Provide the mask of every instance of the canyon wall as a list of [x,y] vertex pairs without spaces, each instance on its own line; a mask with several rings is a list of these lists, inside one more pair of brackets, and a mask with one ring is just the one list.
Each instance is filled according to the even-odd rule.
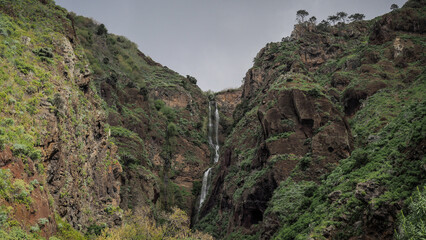
[[[256,56],[253,67],[249,69],[244,79],[241,95],[231,97],[227,102],[240,102],[233,110],[232,128],[223,123],[227,130],[221,152],[221,163],[212,169],[212,185],[194,227],[207,232],[220,239],[392,239],[397,228],[402,229],[400,209],[407,210],[411,197],[424,194],[424,140],[424,93],[425,85],[424,70],[425,12],[424,1],[408,1],[404,7],[369,21],[358,21],[327,26],[305,22],[296,25],[290,37],[283,38],[281,42],[267,44]],[[219,93],[218,98],[227,99]]]

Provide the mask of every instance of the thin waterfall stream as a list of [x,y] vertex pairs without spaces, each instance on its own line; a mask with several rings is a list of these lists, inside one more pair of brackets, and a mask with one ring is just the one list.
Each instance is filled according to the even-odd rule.
[[201,193],[200,198],[200,208],[207,195],[209,185],[208,184],[208,178],[210,174],[211,168],[208,168],[204,173],[203,177]]
[[[216,102],[214,102],[214,117],[213,119],[212,108],[212,101],[209,101],[209,112],[208,117],[209,115],[208,130],[208,142],[210,146],[214,151],[214,163],[216,164],[219,160],[219,149],[220,151],[218,134],[219,128],[219,120],[220,120],[218,108]],[[200,197],[199,208],[200,209],[207,195],[210,186],[209,182],[209,178],[211,173],[211,167],[205,171],[203,175],[202,186]],[[214,140],[213,138],[214,135]]]

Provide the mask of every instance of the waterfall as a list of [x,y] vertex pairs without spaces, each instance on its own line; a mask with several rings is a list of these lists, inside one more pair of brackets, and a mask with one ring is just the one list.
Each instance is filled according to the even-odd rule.
[[[219,160],[219,149],[220,151],[219,142],[219,117],[219,113],[218,109],[217,104],[218,103],[214,102],[214,118],[213,120],[212,107],[212,103],[213,102],[209,101],[209,109],[208,116],[209,120],[208,125],[208,141],[209,145],[214,151],[214,163],[217,163]],[[212,168],[208,168],[204,173],[202,182],[202,186],[199,205],[199,209],[200,209],[207,195],[209,188],[209,179],[211,172]],[[213,137],[214,135],[214,139],[213,141]]]
[[[209,111],[208,115],[209,119],[208,126],[208,140],[209,146],[213,149],[215,153],[214,158],[214,163],[217,163],[219,159],[219,150],[220,150],[218,137],[219,127],[219,112],[217,107],[217,103],[215,101],[214,109],[215,107],[214,114],[214,121],[213,118],[212,109],[212,105],[210,101],[209,102]],[[213,142],[213,134],[215,138]]]
[[210,168],[205,172],[204,173],[202,182],[202,186],[200,200],[200,209],[207,195],[208,189],[208,179],[210,174],[211,168]]
[[211,148],[212,147],[213,149],[214,145],[212,139],[212,135],[213,127],[211,115],[211,103],[209,100],[209,107],[208,120],[209,118],[208,127],[208,142]]
[[215,150],[215,154],[214,163],[217,163],[219,159],[219,145],[218,136],[219,118],[219,114],[217,106],[217,104],[215,101],[215,129],[214,127],[215,133],[215,144],[214,148]]

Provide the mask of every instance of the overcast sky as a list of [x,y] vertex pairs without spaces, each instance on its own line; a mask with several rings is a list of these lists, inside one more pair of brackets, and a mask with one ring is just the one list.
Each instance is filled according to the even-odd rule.
[[350,14],[359,12],[365,14],[368,20],[389,11],[390,5],[394,2],[401,7],[406,0],[56,0],[57,4],[80,15],[92,18],[106,25],[107,29],[112,33],[125,36],[138,45],[140,50],[156,61],[184,75],[190,75],[197,78],[199,86],[204,90],[218,91],[227,88],[239,87],[246,72],[252,65],[257,52],[269,42],[276,42],[291,34],[295,20],[297,10],[304,9],[308,11],[311,16],[316,16],[319,21],[333,15],[338,11],[343,11]]

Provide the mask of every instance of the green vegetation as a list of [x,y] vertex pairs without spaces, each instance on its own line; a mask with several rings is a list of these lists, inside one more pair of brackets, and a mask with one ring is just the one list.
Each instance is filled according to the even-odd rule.
[[0,231],[0,238],[6,240],[18,240],[22,239],[35,240],[41,239],[40,236],[37,235],[33,233],[34,234],[29,234],[23,230],[19,227],[11,227],[10,230],[6,231],[2,229]]
[[[400,9],[393,3],[389,39],[374,39],[375,26],[382,18],[360,23],[365,16],[359,13],[348,16],[353,23],[346,24],[348,13],[339,12],[317,25],[315,16],[304,22],[309,14],[305,9],[297,12],[298,25],[293,38],[284,38],[280,43],[269,43],[254,60],[253,70],[259,71],[265,84],[254,89],[235,110],[233,120],[221,115],[221,125],[228,136],[222,149],[231,151],[230,166],[216,166],[213,172],[226,171],[223,182],[227,206],[215,205],[194,226],[217,238],[240,239],[258,239],[268,220],[278,221],[275,239],[345,239],[363,235],[365,215],[377,211],[394,209],[404,201],[401,212],[390,212],[398,218],[397,239],[425,239],[425,190],[423,145],[426,134],[425,68],[424,59],[425,37],[412,31],[418,31],[418,25],[403,25],[424,21],[422,1],[408,1],[407,6],[421,6],[416,10]],[[136,45],[124,37],[110,34],[104,25],[66,11],[49,0],[1,0],[0,5],[0,150],[13,155],[6,166],[23,166],[22,178],[14,177],[15,171],[0,169],[0,212],[0,239],[43,239],[38,235],[54,222],[52,218],[39,218],[28,227],[15,219],[13,207],[31,210],[38,198],[31,196],[34,191],[40,191],[54,209],[54,198],[48,194],[47,178],[56,170],[49,165],[60,156],[61,176],[64,184],[56,195],[62,202],[72,195],[73,183],[81,200],[93,199],[94,176],[109,180],[105,174],[121,175],[111,167],[121,164],[124,170],[120,177],[128,184],[121,188],[152,206],[154,210],[133,208],[135,216],[124,218],[123,226],[111,230],[102,219],[99,223],[91,219],[85,235],[75,229],[65,220],[56,215],[58,234],[50,239],[136,239],[140,238],[163,239],[207,239],[211,237],[190,231],[188,217],[176,207],[189,211],[188,202],[200,194],[201,181],[193,182],[193,189],[184,188],[174,183],[185,166],[204,168],[195,151],[206,149],[207,121],[204,102],[214,97],[213,93],[202,94],[194,77],[184,77],[157,63],[139,51]],[[281,132],[264,139],[258,116],[260,107],[268,98],[297,88],[316,101],[312,103],[316,111],[323,111],[320,101],[327,101],[334,110],[318,128],[305,133],[309,154],[299,156],[293,154],[271,155],[264,146],[275,141],[291,138],[297,125],[284,117],[279,121],[289,132]],[[345,114],[354,139],[351,156],[326,166],[327,170],[314,168],[318,162],[327,160],[313,155],[312,142],[316,134],[330,126],[336,116]],[[252,189],[272,177],[275,189],[269,202],[264,201],[258,223],[251,226],[252,236],[239,229],[225,236],[234,218],[232,210]],[[107,197],[106,201],[95,201],[99,211],[95,213],[85,208],[82,214],[109,217],[121,214],[122,210]],[[152,188],[160,192],[156,206],[149,201],[148,194],[140,196],[130,187],[139,185],[131,181],[143,181],[144,190]],[[282,163],[296,166],[290,177],[280,183],[274,166]],[[395,49],[396,35],[404,45],[402,54]],[[363,184],[377,186],[373,194],[362,188]],[[266,103],[267,110],[275,107],[279,101],[275,99]],[[322,176],[310,181],[317,170]],[[324,236],[332,228],[332,236]],[[159,209],[170,210],[166,214]]]
[[199,239],[204,240],[212,239],[212,237],[206,234],[201,233],[197,231],[193,233],[189,228],[189,219],[185,212],[179,209],[174,208],[171,213],[166,213],[161,216],[163,224],[159,225],[156,225],[149,208],[146,207],[138,210],[138,215],[134,215],[127,211],[124,224],[120,227],[115,229],[106,228],[98,238],[96,238],[97,240],[134,239],[151,239],[155,240],[166,239],[172,240],[177,239]]
[[[188,189],[182,190],[167,178],[173,178],[180,174],[181,164],[174,160],[179,155],[187,155],[183,150],[181,138],[187,139],[191,149],[196,146],[201,148],[206,142],[206,134],[202,127],[203,107],[199,105],[200,100],[206,98],[195,84],[197,80],[190,76],[184,77],[171,70],[156,63],[149,57],[140,52],[135,44],[124,37],[108,33],[104,25],[97,23],[91,19],[70,14],[70,18],[74,21],[76,33],[81,43],[81,47],[90,64],[93,80],[93,90],[103,98],[102,106],[109,115],[110,124],[106,130],[112,134],[110,140],[118,147],[119,160],[124,170],[123,175],[133,180],[126,182],[131,186],[137,186],[131,182],[139,180],[131,174],[140,174],[140,178],[145,178],[148,173],[153,188],[160,185],[160,209],[176,206],[183,207],[190,196]],[[182,96],[189,97],[189,101],[186,106],[175,106],[176,102],[180,102]],[[200,162],[196,158],[185,156],[185,162]],[[154,174],[159,176],[151,178]]]
[[[422,179],[422,171],[420,166],[424,160],[415,158],[408,161],[401,150],[416,146],[426,135],[424,120],[418,121],[414,119],[424,119],[425,110],[423,102],[404,107],[399,115],[379,132],[380,140],[355,151],[350,158],[341,161],[340,165],[330,174],[314,192],[302,215],[292,221],[283,224],[281,230],[277,233],[276,238],[281,239],[291,236],[297,238],[311,236],[319,236],[324,228],[335,218],[343,214],[352,215],[351,224],[360,219],[359,210],[365,208],[365,204],[354,196],[356,183],[371,181],[385,185],[387,190],[381,195],[373,199],[371,203],[377,208],[409,197],[413,189],[417,186],[421,186],[425,183]],[[325,201],[327,195],[334,191],[343,191],[339,201],[347,203],[339,206]],[[362,229],[354,229],[350,231],[345,229],[347,237]],[[294,191],[298,188],[288,184],[286,192]],[[391,165],[387,161],[387,157],[392,159]],[[332,223],[338,225],[344,223]]]
[[402,210],[399,217],[400,221],[398,229],[399,230],[396,235],[396,239],[402,240],[409,239],[422,239],[426,237],[426,221],[425,223],[426,215],[426,187],[425,185],[421,191],[418,187],[416,192],[409,199],[408,209],[408,213],[406,216]]
[[30,185],[25,182],[21,179],[17,179],[13,180],[12,176],[9,170],[0,169],[0,196],[6,200],[12,203],[20,203],[25,204],[29,209],[31,202],[32,204],[32,199],[30,195],[34,188]]
[[304,22],[305,17],[306,17],[310,14],[305,10],[298,10],[296,14],[297,18],[297,21],[300,23]]
[[274,214],[279,217],[281,222],[286,223],[290,223],[295,221],[311,204],[312,199],[314,191],[317,186],[314,182],[295,182],[290,178],[285,181],[281,182],[279,187],[274,191],[274,194],[268,205],[265,215]]
[[[267,173],[269,169],[265,168],[261,169],[263,170],[259,170],[251,171],[248,176],[245,176],[241,178],[242,183],[243,181],[242,187],[239,188],[234,192],[233,197],[234,200],[239,200],[241,197],[244,191],[247,190],[251,189],[259,180],[261,178]],[[238,174],[242,175],[241,173]]]
[[37,225],[33,226],[34,228],[31,227],[31,234],[22,229],[18,221],[15,220],[13,214],[13,207],[0,206],[0,239],[9,240],[19,240],[23,239],[34,240],[45,239],[39,236],[39,229],[36,228]]
[[[421,1],[409,1],[403,9],[393,11],[389,14],[396,27],[390,31],[393,35],[387,39],[374,39],[373,28],[383,27],[382,17],[360,23],[365,16],[359,13],[348,15],[352,23],[347,24],[348,13],[340,12],[328,18],[334,26],[325,20],[316,26],[315,19],[305,23],[308,12],[300,11],[297,16],[299,21],[304,22],[296,27],[292,38],[285,38],[279,43],[269,43],[262,49],[254,60],[252,73],[261,78],[260,82],[246,84],[244,88],[250,88],[242,102],[234,112],[234,125],[222,148],[232,152],[231,163],[221,174],[225,174],[222,188],[218,193],[227,203],[226,207],[221,202],[211,207],[205,216],[196,223],[195,228],[204,230],[219,238],[241,239],[260,238],[256,233],[263,231],[270,235],[272,226],[279,227],[272,239],[346,239],[365,235],[366,226],[374,214],[398,215],[399,225],[394,236],[398,239],[424,239],[424,168],[425,160],[423,147],[426,136],[425,79],[424,53],[413,49],[424,49],[425,37],[415,30],[399,31],[410,26],[411,22],[423,19],[425,9]],[[257,114],[260,105],[268,110],[276,106],[278,101],[270,100],[284,96],[283,91],[298,89],[319,101],[312,103],[320,114],[326,112],[320,101],[327,101],[337,110],[324,116],[325,120],[303,144],[309,147],[309,153],[303,156],[289,155],[272,155],[264,150],[265,144],[290,137],[292,132],[277,133],[265,140],[257,127],[260,123]],[[267,209],[263,213],[263,206],[258,208],[262,213],[261,223],[250,225],[251,236],[245,236],[247,222],[241,223],[242,210],[256,200],[240,198],[264,181],[264,173],[271,173],[271,165],[283,160],[295,160],[297,164],[289,162],[284,168],[293,168],[289,178],[279,183],[267,205]],[[313,140],[317,134],[330,127],[336,115],[346,116],[353,138],[351,156],[336,163],[327,163],[328,159],[314,154]],[[395,42],[398,37],[402,41],[407,55],[401,56],[402,62],[395,55]],[[227,214],[233,222],[223,227],[213,223],[222,215]],[[281,124],[287,129],[295,128],[294,124],[282,117]],[[304,181],[318,172],[322,175],[312,181]],[[385,219],[378,222],[385,228],[391,224]],[[368,192],[362,186],[373,186],[376,192]],[[225,236],[223,229],[233,232]],[[267,159],[260,159],[263,153]],[[418,9],[406,9],[411,6]]]
[[225,237],[227,225],[230,219],[229,213],[225,212],[221,213],[220,214],[217,207],[215,207],[208,212],[207,215],[198,221],[196,226],[194,226],[195,229],[208,233],[216,239],[220,239]]
[[[86,144],[89,137],[99,137],[90,135],[94,128],[97,116],[101,115],[98,108],[99,96],[85,93],[90,86],[79,85],[76,73],[83,73],[88,62],[81,47],[72,32],[72,23],[67,11],[50,1],[23,0],[17,1],[5,0],[0,2],[0,151],[6,150],[6,157],[10,149],[14,157],[7,158],[6,168],[15,169],[23,164],[22,172],[11,174],[9,170],[0,169],[0,201],[23,211],[36,212],[34,208],[41,201],[49,197],[49,203],[53,210],[55,202],[45,186],[47,175],[45,169],[46,159],[53,156],[44,156],[57,148],[61,149],[65,159],[60,164],[64,168],[63,177],[67,178],[63,193],[70,192],[70,177],[74,176],[79,190],[85,193],[79,195],[84,200],[93,184],[92,178],[87,176],[87,161]],[[5,214],[2,210],[2,223],[0,234],[0,239],[45,239],[39,236],[51,219],[41,218],[31,226],[26,226],[21,219],[15,219],[14,211],[10,211]],[[117,160],[112,157],[101,159],[97,166],[109,166]],[[31,197],[34,187],[41,191],[42,196]],[[109,156],[111,152],[110,146],[106,146],[105,154]],[[72,235],[67,239],[79,239]],[[47,151],[48,145],[55,147]]]
[[83,234],[73,228],[68,222],[63,219],[58,215],[56,215],[55,219],[57,224],[58,232],[55,236],[62,240],[86,240],[86,239]]
[[271,142],[276,141],[280,139],[287,138],[288,138],[295,132],[282,132],[284,133],[280,133],[272,136],[267,139],[266,142]]
[[254,235],[250,235],[244,234],[240,231],[236,232],[234,232],[228,235],[225,239],[228,240],[254,240],[259,239],[260,235],[260,232]]

